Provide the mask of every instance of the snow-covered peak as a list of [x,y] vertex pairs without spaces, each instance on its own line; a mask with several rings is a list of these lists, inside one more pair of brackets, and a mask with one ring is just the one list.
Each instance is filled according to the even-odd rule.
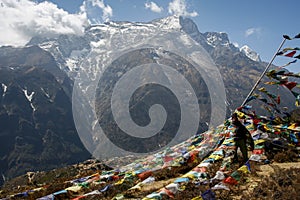
[[240,51],[243,53],[249,58],[254,61],[262,62],[261,61],[259,54],[252,50],[249,46],[245,45],[244,46],[240,48]]
[[163,29],[172,30],[180,30],[181,28],[180,21],[180,17],[175,15],[174,15],[172,16],[171,16],[164,18],[158,20],[153,22],[156,25]]
[[[61,35],[56,38],[33,38],[29,44],[34,45],[38,45],[45,50],[52,54],[60,69],[64,70],[72,80],[76,78],[78,71],[84,71],[88,74],[93,73],[96,77],[96,69],[88,69],[82,64],[91,52],[96,55],[102,55],[104,51],[107,53],[107,57],[111,53],[110,49],[118,49],[127,48],[130,43],[133,47],[146,38],[155,38],[157,35],[179,31],[184,32],[205,48],[209,50],[213,48],[229,48],[235,52],[243,52],[250,58],[257,61],[261,59],[259,57],[255,52],[251,53],[248,49],[241,50],[233,45],[229,40],[228,35],[223,32],[212,32],[200,33],[196,24],[191,19],[173,15],[148,22],[130,22],[126,21],[120,22],[111,21],[101,24],[95,24],[86,28],[84,36],[68,35]],[[94,62],[92,58],[90,61]]]
[[222,32],[208,32],[204,33],[204,35],[206,37],[208,44],[209,44],[213,47],[220,46],[218,45],[225,46],[229,46],[230,42],[229,43],[228,35],[226,33]]

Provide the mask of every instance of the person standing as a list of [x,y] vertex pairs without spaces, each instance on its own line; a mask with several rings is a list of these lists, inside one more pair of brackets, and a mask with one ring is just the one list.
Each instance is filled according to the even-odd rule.
[[240,122],[238,118],[237,113],[234,113],[231,118],[232,118],[232,123],[235,127],[235,132],[234,139],[236,148],[234,154],[234,159],[233,157],[234,162],[237,162],[238,160],[238,153],[237,155],[238,147],[242,153],[243,158],[243,162],[245,162],[249,159],[248,158],[247,141],[249,140],[250,146],[252,151],[254,148],[254,143],[251,135],[245,126]]

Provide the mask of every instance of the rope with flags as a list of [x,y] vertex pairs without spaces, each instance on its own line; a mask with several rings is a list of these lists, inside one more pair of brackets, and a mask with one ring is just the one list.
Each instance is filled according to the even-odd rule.
[[[268,98],[266,98],[259,94],[253,94],[262,79],[265,75],[271,79],[263,84],[270,85],[276,85],[277,87],[282,86],[286,88],[294,95],[295,99],[295,104],[298,108],[300,105],[300,94],[296,91],[294,89],[300,88],[300,84],[295,81],[288,81],[289,77],[300,78],[300,73],[296,74],[283,69],[284,68],[292,64],[295,64],[300,57],[300,54],[297,53],[300,49],[299,47],[287,47],[281,50],[281,49],[286,41],[300,38],[300,33],[295,36],[291,37],[287,35],[283,35],[283,40],[272,58],[259,78],[245,99],[241,106],[242,108],[248,105],[245,105],[253,100],[259,100],[265,104],[265,109],[271,113],[270,107],[277,112],[280,113],[278,106],[280,103],[280,94],[275,95],[269,92],[264,86],[257,90],[262,94]],[[268,71],[270,67],[274,60],[278,56],[282,56],[291,58],[295,58],[294,59],[283,65],[269,71]]]

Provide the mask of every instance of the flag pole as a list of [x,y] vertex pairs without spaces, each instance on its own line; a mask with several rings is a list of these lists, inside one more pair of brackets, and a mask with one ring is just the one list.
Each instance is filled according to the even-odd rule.
[[248,99],[252,94],[253,92],[256,88],[267,71],[270,67],[274,60],[276,56],[284,44],[287,39],[285,36],[283,40],[281,43],[278,48],[276,52],[273,56],[271,60],[268,64],[263,72],[255,84],[252,88],[251,90],[243,102],[241,106],[242,108],[245,105]]

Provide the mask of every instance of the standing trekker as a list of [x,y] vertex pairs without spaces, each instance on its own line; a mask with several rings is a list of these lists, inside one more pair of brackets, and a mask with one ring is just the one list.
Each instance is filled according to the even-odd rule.
[[234,113],[232,116],[232,123],[235,127],[236,128],[235,131],[234,139],[236,148],[235,151],[233,160],[236,162],[238,161],[238,157],[237,152],[239,147],[243,157],[243,162],[246,162],[248,159],[247,140],[249,140],[251,148],[252,151],[254,148],[254,143],[251,135],[245,126],[240,122],[238,118],[237,113]]

